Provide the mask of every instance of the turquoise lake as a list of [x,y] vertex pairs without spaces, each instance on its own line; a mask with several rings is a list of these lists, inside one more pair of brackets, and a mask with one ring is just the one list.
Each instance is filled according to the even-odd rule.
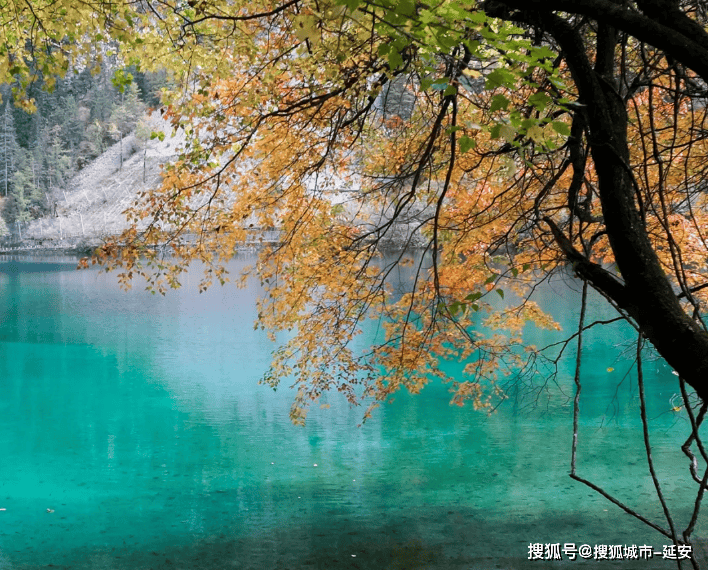
[[[658,552],[670,541],[618,509],[590,489],[570,479],[574,347],[569,347],[556,383],[539,393],[537,406],[513,394],[493,415],[449,405],[447,386],[432,385],[417,396],[400,395],[358,428],[363,412],[330,395],[331,409],[313,409],[305,428],[294,427],[287,416],[293,394],[285,385],[276,392],[258,384],[275,347],[253,325],[258,287],[215,287],[200,296],[195,275],[166,297],[152,296],[139,286],[126,293],[118,287],[116,277],[93,270],[75,271],[74,260],[20,261],[5,258],[0,269],[0,569],[293,569],[470,570],[534,568],[676,568],[676,562],[659,558],[639,561],[580,560],[556,562],[529,560],[529,543],[652,545]],[[645,465],[630,328],[614,325],[586,333],[578,471],[661,525],[666,525]],[[686,413],[672,411],[672,396],[679,390],[675,375],[662,361],[646,362],[647,395],[655,462],[679,528],[685,528],[696,496],[680,446],[690,432]],[[577,286],[559,279],[539,290],[538,301],[572,332],[579,305]],[[539,346],[563,339],[562,333],[528,331],[527,337]],[[612,312],[594,297],[591,319],[612,317]],[[695,534],[705,537],[706,527],[702,516]],[[252,258],[234,260],[232,272]]]

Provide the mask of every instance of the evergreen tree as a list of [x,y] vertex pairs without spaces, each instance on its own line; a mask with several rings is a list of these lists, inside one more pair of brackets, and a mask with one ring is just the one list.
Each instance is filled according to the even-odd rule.
[[0,105],[0,196],[7,198],[3,213],[6,222],[24,221],[37,217],[47,210],[53,192],[64,187],[73,172],[101,154],[109,144],[119,141],[135,128],[146,107],[143,98],[149,93],[152,105],[157,102],[155,96],[161,86],[165,84],[165,73],[144,74],[133,70],[136,81],[126,87],[122,94],[111,79],[115,69],[115,63],[107,60],[98,74],[87,70],[53,79],[51,89],[40,79],[27,88],[27,94],[35,99],[35,111],[31,113],[12,105],[13,95],[8,85],[0,85],[0,94],[5,105]]
[[48,143],[47,150],[45,154],[46,158],[47,185],[45,189],[51,191],[57,188],[64,188],[67,180],[72,171],[71,159],[63,143],[61,135],[61,128],[57,125],[50,129],[48,135]]
[[140,91],[140,95],[142,100],[147,106],[152,107],[158,106],[160,102],[160,90],[168,84],[166,71],[156,72],[136,72],[133,73],[135,77],[135,81]]
[[45,189],[50,187],[50,182],[48,173],[50,166],[50,158],[47,151],[50,145],[49,140],[49,129],[46,121],[42,121],[43,124],[38,126],[38,130],[33,142],[32,152],[34,167],[34,178],[35,184]]
[[54,116],[50,120],[53,125],[60,126],[62,139],[67,147],[72,150],[78,147],[83,137],[85,128],[80,116],[79,106],[74,95],[69,94],[61,98]]
[[118,100],[118,94],[116,89],[110,80],[110,72],[108,68],[102,68],[101,72],[95,76],[91,76],[91,88],[84,97],[84,102],[91,110],[91,120],[101,123],[105,123],[109,120],[111,113]]
[[17,141],[17,133],[15,127],[14,119],[10,104],[6,100],[0,121],[0,178],[1,190],[6,198],[10,190],[20,148]]
[[85,131],[83,140],[81,142],[78,149],[77,164],[78,169],[82,168],[86,162],[95,158],[101,154],[105,149],[104,139],[107,137],[106,126],[97,121],[88,125]]
[[14,222],[25,222],[33,219],[32,210],[32,203],[36,190],[32,183],[32,170],[30,162],[26,154],[20,155],[18,167],[14,172],[12,178],[12,189],[11,198],[8,210],[10,220]]
[[121,138],[134,129],[139,119],[145,111],[145,104],[140,100],[138,87],[135,83],[131,83],[121,95],[120,105],[115,106],[109,120],[112,125],[115,125],[115,129]]

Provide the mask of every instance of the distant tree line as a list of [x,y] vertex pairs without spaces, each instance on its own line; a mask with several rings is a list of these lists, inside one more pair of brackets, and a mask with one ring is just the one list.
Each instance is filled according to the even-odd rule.
[[8,224],[32,220],[52,212],[56,193],[65,189],[68,179],[113,144],[132,131],[147,108],[159,103],[159,90],[165,83],[165,75],[140,73],[129,69],[120,75],[124,79],[130,74],[134,80],[122,89],[113,79],[113,71],[108,65],[92,72],[87,70],[57,79],[52,89],[47,91],[39,80],[29,88],[29,95],[35,99],[37,111],[30,114],[14,105],[10,86],[0,86],[1,101],[0,106],[0,235],[8,232]]

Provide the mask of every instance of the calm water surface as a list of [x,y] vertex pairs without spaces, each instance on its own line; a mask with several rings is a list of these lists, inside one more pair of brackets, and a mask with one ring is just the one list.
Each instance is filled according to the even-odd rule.
[[[292,393],[284,388],[275,393],[256,383],[267,367],[274,345],[252,327],[258,288],[217,287],[199,296],[196,277],[164,298],[139,290],[121,292],[114,277],[91,271],[75,272],[73,263],[32,263],[0,262],[0,568],[201,569],[472,569],[557,567],[547,562],[527,561],[529,543],[648,544],[658,550],[669,542],[568,477],[571,433],[572,349],[549,399],[541,393],[541,405],[529,410],[514,396],[491,417],[468,408],[451,407],[445,386],[432,386],[417,397],[400,396],[359,429],[362,412],[330,396],[331,409],[313,411],[305,429],[292,426],[287,416]],[[630,332],[619,327],[588,335],[579,471],[664,525],[646,469],[636,408],[636,387],[628,375],[633,352],[623,353]],[[671,411],[670,399],[678,389],[670,369],[658,360],[647,365],[648,396],[657,464],[677,519],[685,526],[694,492],[678,445],[689,431],[684,414]],[[541,291],[539,302],[563,322],[571,323],[580,296],[559,281]],[[641,564],[596,562],[598,568],[674,568],[676,564],[656,559]],[[529,338],[540,346],[562,338],[557,333],[528,331]],[[576,560],[561,566],[587,568],[594,563]],[[593,318],[611,314],[597,304]]]

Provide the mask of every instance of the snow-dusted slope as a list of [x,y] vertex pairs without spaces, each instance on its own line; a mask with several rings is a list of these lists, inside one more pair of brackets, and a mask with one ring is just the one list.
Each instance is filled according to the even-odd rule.
[[65,190],[57,189],[50,198],[54,203],[50,215],[24,224],[17,224],[10,228],[13,234],[13,242],[22,241],[25,246],[31,245],[43,248],[69,246],[81,239],[98,240],[104,236],[118,234],[128,225],[123,213],[139,191],[156,187],[160,182],[161,165],[173,158],[185,138],[178,133],[175,137],[170,137],[171,129],[167,123],[155,115],[145,119],[152,131],[162,131],[167,134],[162,142],[158,139],[140,141],[133,133],[112,146],[73,177]]

